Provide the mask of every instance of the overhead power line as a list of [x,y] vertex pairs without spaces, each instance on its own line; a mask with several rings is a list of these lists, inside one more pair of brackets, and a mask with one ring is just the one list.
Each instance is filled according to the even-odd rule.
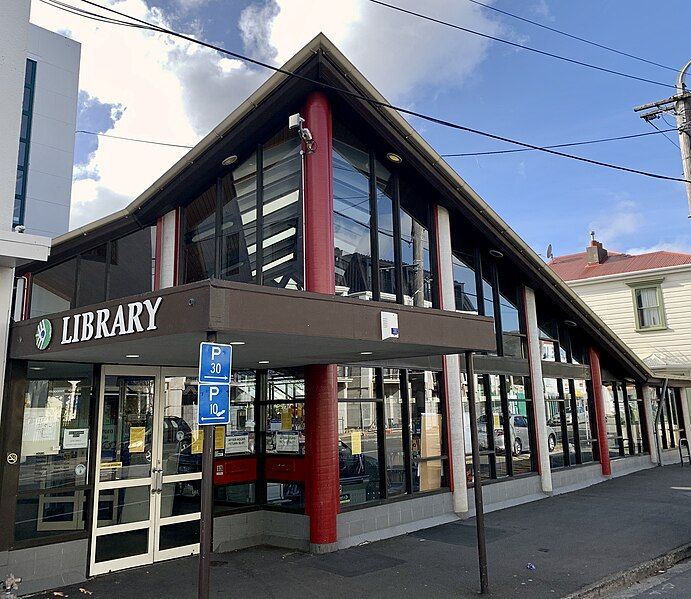
[[[602,143],[630,139],[665,133],[678,130],[672,129],[654,131],[636,134],[605,138],[576,142],[558,144],[554,145],[542,146],[543,148],[548,149],[579,146]],[[462,157],[487,155],[504,154],[520,152],[532,151],[532,148],[518,148],[514,149],[476,152],[460,153],[451,153],[441,154],[442,157]]]
[[474,35],[495,41],[569,63],[623,77],[660,86],[674,88],[674,85],[633,75],[560,55],[523,44],[481,32],[455,24],[385,2],[381,0],[369,0],[369,2],[412,16]]
[[136,138],[132,138],[97,132],[94,132],[86,130],[77,130],[76,133],[85,134],[122,140],[126,141],[150,144],[171,147],[187,149],[191,149],[193,146],[169,143],[152,140],[148,140]]
[[498,8],[476,0],[467,0],[467,1],[480,6],[484,8],[513,18],[550,31],[557,34],[582,42],[604,50],[652,65],[672,71],[676,73],[678,69],[623,51],[617,49],[558,29],[544,24]]
[[535,145],[461,125],[450,121],[394,105],[302,75],[243,55],[192,37],[148,22],[119,11],[113,8],[100,5],[90,0],[79,0],[84,3],[131,20],[139,24],[145,25],[156,31],[182,39],[216,51],[222,54],[230,56],[242,61],[262,67],[287,76],[311,83],[325,89],[366,102],[374,106],[389,109],[433,123],[453,129],[462,131],[554,155],[615,170],[637,174],[652,178],[681,182],[687,182],[686,179],[658,174],[586,158]]
[[[550,149],[595,144],[637,138],[677,131],[675,128],[652,131],[643,133],[575,142],[552,145],[542,147]],[[77,130],[76,133],[85,134],[127,141],[179,148],[187,149],[191,149],[193,146],[136,138],[125,137],[104,133],[85,130]],[[503,154],[520,152],[535,151],[530,148],[517,148],[515,149],[476,152],[458,153],[449,153],[441,154],[442,157],[464,157]]]

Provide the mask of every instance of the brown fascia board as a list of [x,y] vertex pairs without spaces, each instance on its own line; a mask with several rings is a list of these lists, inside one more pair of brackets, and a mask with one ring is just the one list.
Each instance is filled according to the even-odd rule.
[[[459,209],[483,230],[491,235],[500,246],[510,251],[514,259],[526,267],[539,288],[558,301],[567,310],[577,310],[584,326],[604,347],[613,351],[619,359],[644,380],[651,378],[653,374],[628,347],[623,345],[605,323],[568,287],[482,198],[446,162],[397,111],[377,104],[370,103],[345,93],[344,98],[352,105],[358,104],[369,115],[375,115],[394,132],[400,144],[394,149],[403,153],[421,170],[431,176],[431,182],[448,190],[455,201],[452,207]],[[371,98],[378,103],[390,104],[376,89],[330,41],[324,37],[322,52],[325,58],[343,77],[339,83],[352,93]],[[322,73],[327,77],[334,72],[324,67]]]

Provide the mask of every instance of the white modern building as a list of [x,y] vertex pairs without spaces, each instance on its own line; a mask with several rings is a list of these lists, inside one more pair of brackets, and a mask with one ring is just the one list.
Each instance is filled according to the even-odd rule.
[[77,110],[80,55],[81,47],[78,42],[29,23],[22,103],[19,148],[17,159],[17,175],[14,199],[13,227],[24,226],[24,232],[53,238],[67,232],[69,224],[71,192]]

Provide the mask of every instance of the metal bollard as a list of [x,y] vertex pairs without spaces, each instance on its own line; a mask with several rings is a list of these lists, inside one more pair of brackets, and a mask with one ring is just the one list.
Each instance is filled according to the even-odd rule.
[[18,590],[19,585],[22,581],[21,577],[16,577],[11,573],[2,583],[2,592],[0,595],[0,599],[17,599],[16,591]]

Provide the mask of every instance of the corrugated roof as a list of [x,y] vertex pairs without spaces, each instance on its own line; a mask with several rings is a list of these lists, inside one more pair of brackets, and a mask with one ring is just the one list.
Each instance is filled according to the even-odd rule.
[[613,252],[608,252],[607,258],[600,264],[588,264],[586,252],[572,254],[556,257],[548,263],[552,270],[565,281],[573,281],[611,275],[616,275],[642,271],[655,270],[674,266],[691,265],[691,254],[663,251],[658,251],[635,255]]

